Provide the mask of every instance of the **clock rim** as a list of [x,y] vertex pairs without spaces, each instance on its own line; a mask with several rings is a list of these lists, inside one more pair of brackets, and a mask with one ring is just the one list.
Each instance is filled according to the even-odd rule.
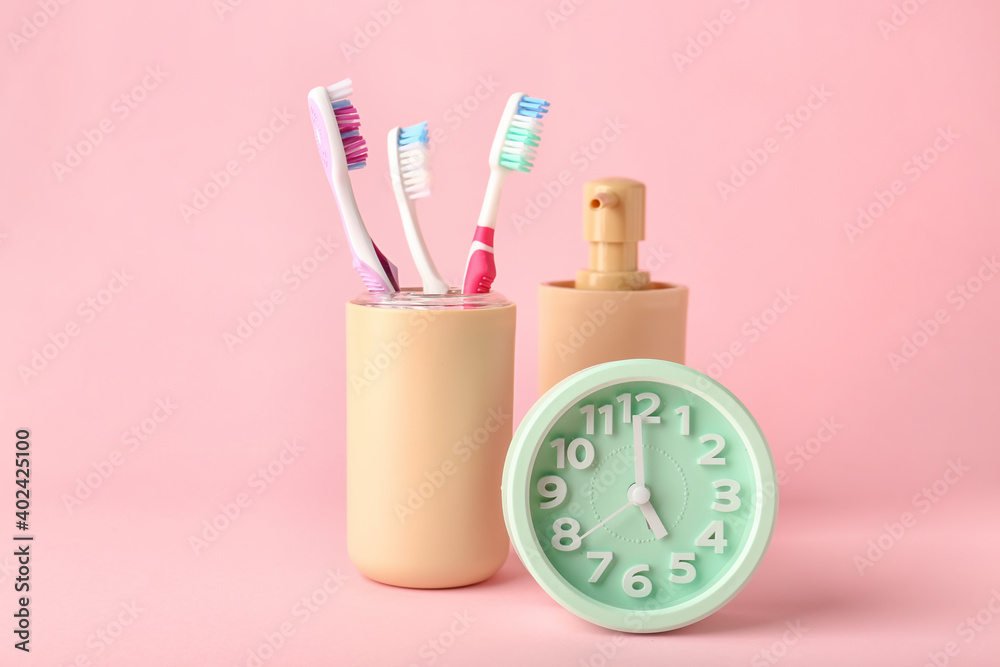
[[[511,541],[520,559],[535,580],[557,603],[578,616],[595,624],[614,630],[643,633],[660,632],[680,628],[702,619],[719,610],[735,597],[749,581],[763,559],[773,535],[778,503],[778,490],[774,460],[762,430],[745,405],[721,383],[695,369],[669,361],[649,359],[629,359],[596,365],[568,377],[547,391],[526,414],[515,433],[505,461],[501,489],[504,518]],[[733,565],[713,586],[680,605],[643,611],[618,607],[593,599],[568,582],[546,558],[533,528],[530,513],[530,474],[540,445],[553,424],[584,396],[615,383],[647,381],[671,385],[695,394],[708,402],[727,418],[746,443],[758,493],[762,499],[745,548]],[[768,495],[764,489],[774,489]]]

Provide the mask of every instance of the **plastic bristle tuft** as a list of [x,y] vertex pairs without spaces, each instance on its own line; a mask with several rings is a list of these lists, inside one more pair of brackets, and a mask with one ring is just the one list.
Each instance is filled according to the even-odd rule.
[[518,105],[518,114],[532,118],[540,118],[548,111],[549,103],[548,101],[523,95]]
[[367,146],[364,138],[360,133],[360,116],[348,99],[333,103],[334,111],[344,148],[348,169],[355,170],[365,166],[367,155]]
[[517,111],[508,124],[500,154],[499,165],[515,171],[530,172],[541,137],[541,132],[543,128],[542,117],[548,112],[549,102],[544,99],[522,96],[518,104]]
[[399,171],[404,193],[408,199],[412,200],[430,195],[429,140],[427,121],[398,130],[397,153],[399,165]]
[[333,102],[347,98],[353,93],[352,79],[348,78],[327,87],[326,89],[329,99]]
[[424,122],[401,129],[399,133],[398,144],[401,147],[416,143],[424,144],[425,145],[429,143],[428,122]]

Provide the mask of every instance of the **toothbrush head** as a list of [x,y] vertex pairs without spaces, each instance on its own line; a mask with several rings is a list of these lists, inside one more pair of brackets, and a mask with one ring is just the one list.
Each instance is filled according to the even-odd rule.
[[348,99],[332,103],[345,151],[345,156],[349,170],[361,169],[366,166],[367,150],[365,139],[360,133],[360,118],[356,109]]
[[549,101],[528,96],[521,93],[516,93],[510,97],[495,138],[490,157],[490,167],[501,167],[514,171],[527,172],[531,171],[543,128],[542,119],[549,106]]
[[421,198],[430,195],[429,142],[428,125],[427,121],[399,130],[396,148],[399,166],[399,173],[405,195],[410,200]]
[[327,136],[327,125],[334,124],[339,133],[345,156],[347,169],[354,170],[362,168],[366,165],[367,147],[364,137],[360,133],[360,118],[357,110],[347,98],[353,91],[352,80],[348,78],[330,86],[313,89],[309,95],[312,120],[316,139],[325,168],[330,172],[332,156],[328,155]]
[[349,78],[327,88],[327,93],[331,103],[340,133],[349,170],[361,169],[366,165],[367,149],[365,139],[360,133],[360,117],[356,109],[346,97],[352,93],[352,84]]

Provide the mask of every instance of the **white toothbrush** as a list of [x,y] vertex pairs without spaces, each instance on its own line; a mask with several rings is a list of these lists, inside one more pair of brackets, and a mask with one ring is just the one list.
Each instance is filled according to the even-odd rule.
[[428,141],[427,122],[404,128],[394,127],[388,133],[388,148],[391,179],[410,251],[421,277],[424,294],[446,294],[449,286],[441,277],[427,249],[417,221],[415,200],[430,195],[430,174],[428,162]]

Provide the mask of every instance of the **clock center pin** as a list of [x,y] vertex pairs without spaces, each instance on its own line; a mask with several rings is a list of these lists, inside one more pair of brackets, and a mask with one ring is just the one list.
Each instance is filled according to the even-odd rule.
[[628,500],[633,504],[638,506],[649,502],[651,496],[649,488],[646,486],[638,486],[633,484],[633,485],[629,487],[627,494]]

